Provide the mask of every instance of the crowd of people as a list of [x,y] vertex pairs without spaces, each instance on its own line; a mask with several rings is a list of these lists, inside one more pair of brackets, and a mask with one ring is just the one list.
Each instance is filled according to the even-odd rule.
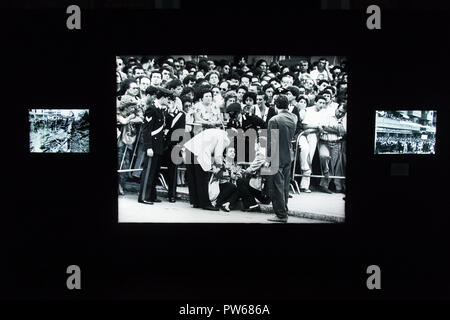
[[[119,193],[123,194],[124,183],[127,178],[141,182],[138,201],[147,204],[161,201],[155,193],[161,167],[167,168],[164,172],[167,181],[169,202],[175,202],[177,185],[187,182],[191,205],[202,209],[231,211],[238,208],[238,199],[242,200],[242,211],[260,211],[259,203],[272,203],[276,215],[270,221],[287,222],[289,190],[293,170],[301,172],[301,192],[309,192],[313,156],[318,152],[321,171],[320,191],[329,193],[330,176],[345,176],[345,157],[347,78],[345,60],[339,65],[331,65],[327,59],[300,59],[288,65],[283,61],[259,59],[251,65],[246,57],[237,56],[227,60],[216,60],[207,56],[196,56],[187,61],[181,57],[127,57],[116,57],[117,95],[117,130],[119,173]],[[336,192],[345,192],[345,180],[336,178],[333,182]],[[269,173],[265,173],[274,163],[277,167]],[[294,158],[298,158],[297,167],[292,166]],[[177,170],[185,166],[185,171]],[[255,137],[248,133],[255,132]]]
[[435,143],[435,138],[430,138],[425,140],[420,137],[408,136],[399,137],[397,136],[381,136],[377,135],[376,139],[375,152],[376,154],[385,153],[434,153]]

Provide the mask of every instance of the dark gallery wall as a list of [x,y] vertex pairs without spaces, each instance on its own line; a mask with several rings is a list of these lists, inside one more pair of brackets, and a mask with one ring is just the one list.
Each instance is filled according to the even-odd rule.
[[[4,215],[6,230],[2,235],[8,254],[6,269],[8,275],[2,297],[75,299],[102,298],[268,298],[365,298],[440,297],[449,295],[447,270],[449,266],[442,252],[448,249],[445,232],[449,219],[442,208],[449,177],[448,122],[449,26],[446,11],[391,11],[382,14],[382,30],[367,30],[365,10],[318,11],[312,1],[305,4],[305,10],[267,10],[242,6],[240,13],[246,19],[229,21],[235,12],[218,3],[211,22],[199,8],[182,2],[180,11],[130,10],[93,8],[82,12],[82,30],[67,30],[65,9],[57,6],[43,10],[35,6],[25,11],[7,9],[2,12],[7,50],[2,66],[8,87],[3,104],[8,111],[6,122],[8,149],[3,175],[8,187]],[[346,223],[338,225],[118,225],[117,218],[115,124],[115,56],[121,54],[167,54],[178,53],[331,56],[347,56],[349,63],[348,152]],[[90,108],[91,126],[91,153],[84,155],[35,155],[28,152],[27,108],[55,106]],[[373,154],[375,110],[381,108],[429,108],[437,111],[437,154],[428,156],[382,156]],[[86,288],[80,293],[67,292],[65,266],[74,263],[85,269]],[[369,292],[365,286],[366,266],[379,263],[385,273],[383,293]],[[409,165],[409,177],[391,177],[390,169],[393,162]],[[286,274],[281,278],[267,276],[280,268]],[[271,21],[267,26],[260,21]]]

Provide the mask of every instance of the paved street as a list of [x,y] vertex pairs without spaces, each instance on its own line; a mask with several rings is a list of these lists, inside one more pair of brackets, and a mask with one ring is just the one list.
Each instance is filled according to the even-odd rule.
[[[266,220],[273,215],[264,210],[267,213],[248,213],[237,210],[232,211],[228,213],[221,211],[210,211],[192,208],[188,202],[180,200],[175,203],[168,203],[166,198],[159,197],[164,201],[150,205],[137,203],[137,194],[128,194],[120,196],[118,205],[119,211],[119,222],[138,223],[148,222],[159,223],[272,223]],[[308,219],[290,215],[288,223],[328,223],[327,221],[315,219]]]

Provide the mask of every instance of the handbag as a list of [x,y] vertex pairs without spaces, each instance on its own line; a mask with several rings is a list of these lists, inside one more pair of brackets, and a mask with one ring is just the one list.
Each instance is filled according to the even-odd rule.
[[216,200],[220,192],[219,184],[219,180],[215,179],[213,174],[210,179],[208,188],[209,196],[210,201],[213,202]]

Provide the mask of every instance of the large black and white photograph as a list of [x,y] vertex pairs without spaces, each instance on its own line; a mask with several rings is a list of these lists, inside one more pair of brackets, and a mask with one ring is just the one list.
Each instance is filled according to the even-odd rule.
[[375,154],[435,154],[436,134],[436,128],[437,112],[433,110],[376,110],[375,135]]
[[190,55],[152,56],[116,56],[116,87],[118,188],[118,221],[132,223],[338,223],[345,221],[345,193],[347,94],[347,59],[340,56],[224,56]]
[[89,109],[29,109],[30,139],[30,152],[35,153],[89,153]]

